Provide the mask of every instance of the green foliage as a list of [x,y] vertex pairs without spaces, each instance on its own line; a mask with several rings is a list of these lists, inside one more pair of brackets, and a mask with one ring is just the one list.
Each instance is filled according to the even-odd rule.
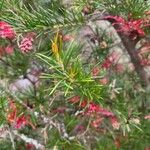
[[102,0],[98,0],[97,5],[97,7],[102,7],[107,10],[110,14],[115,15],[127,17],[129,17],[130,14],[133,18],[137,19],[140,18],[141,18],[145,15],[145,11],[149,10],[150,6],[149,7],[149,2],[147,2],[144,0],[106,0],[108,1]]
[[5,112],[6,114],[7,100],[3,92],[1,90],[0,92],[1,95],[0,100],[0,117],[1,115],[0,120],[0,126],[4,126],[2,125],[5,124],[6,119],[6,115]]
[[[38,78],[38,84],[33,83],[33,87],[25,91],[20,88],[17,92],[11,91],[6,87],[1,87],[0,100],[0,124],[2,128],[5,125],[15,130],[14,125],[7,122],[6,110],[11,97],[18,109],[19,115],[23,114],[30,115],[31,122],[35,125],[34,131],[29,124],[22,129],[18,129],[18,134],[22,133],[44,144],[47,149],[84,150],[88,149],[99,150],[103,150],[107,149],[116,150],[116,138],[120,145],[120,150],[139,149],[143,149],[149,146],[149,120],[145,120],[143,117],[149,113],[149,94],[144,90],[140,84],[140,80],[137,74],[133,71],[126,70],[119,73],[115,70],[116,64],[113,64],[108,70],[101,67],[101,64],[106,60],[113,41],[97,28],[95,36],[98,43],[93,50],[95,59],[92,64],[83,64],[81,57],[82,49],[84,45],[80,45],[80,43],[68,41],[64,41],[65,33],[70,33],[71,30],[77,31],[76,29],[86,23],[86,18],[82,12],[87,5],[92,10],[89,15],[96,9],[100,11],[104,10],[109,12],[112,15],[127,17],[131,14],[135,19],[144,17],[145,13],[149,8],[149,4],[143,0],[75,0],[69,8],[63,5],[62,1],[54,0],[48,0],[44,1],[40,0],[0,0],[0,20],[8,22],[14,27],[17,34],[16,39],[10,40],[0,39],[0,46],[4,47],[10,44],[15,47],[14,53],[10,55],[4,55],[0,56],[0,79],[8,79],[8,84],[15,82],[18,78],[27,79],[28,69],[32,69],[31,63],[36,61],[37,67],[41,68]],[[79,105],[85,100],[96,104],[90,109],[97,109],[97,104],[107,114],[106,110],[111,111],[118,120],[120,126],[119,130],[112,125],[110,116],[94,113],[91,116],[86,113],[88,106],[82,109]],[[30,30],[38,34],[34,41],[34,50],[28,53],[21,53],[18,46],[20,41],[19,37],[26,35],[24,32],[30,33]],[[25,149],[25,143],[18,137],[14,139],[16,149]],[[0,149],[11,149],[11,140],[4,140],[4,144],[0,144]],[[69,101],[73,96],[80,96],[80,104]],[[94,67],[99,67],[100,71],[95,77],[92,73]],[[106,83],[100,82],[105,76],[110,80]],[[98,125],[98,127],[94,127],[93,122],[102,119]],[[63,136],[64,129],[69,137]],[[103,41],[106,45],[100,45]],[[81,130],[77,130],[79,126],[81,126]]]
[[53,0],[50,4],[50,8],[46,9],[42,6],[38,5],[34,6],[30,5],[27,7],[24,5],[23,5],[22,1],[14,2],[16,1],[3,1],[5,2],[0,5],[4,5],[2,11],[3,15],[4,13],[5,15],[0,16],[0,19],[8,22],[13,25],[17,29],[15,30],[23,32],[32,31],[36,31],[41,34],[41,33],[46,32],[53,32],[55,29],[60,28],[66,28],[68,29],[76,26],[77,25],[81,25],[84,21],[84,20],[83,16],[79,13],[73,10],[70,10],[70,11],[64,8],[60,5],[54,1]]
[[3,64],[4,65],[0,66],[0,70],[3,70],[0,72],[0,76],[3,77],[3,76],[8,77],[13,76],[11,77],[16,78],[22,75],[25,75],[27,71],[28,67],[29,68],[30,63],[29,59],[30,60],[32,56],[30,55],[31,56],[27,55],[22,55],[22,53],[20,51],[16,50],[15,51],[12,55],[6,55],[6,57],[0,59],[0,60]]

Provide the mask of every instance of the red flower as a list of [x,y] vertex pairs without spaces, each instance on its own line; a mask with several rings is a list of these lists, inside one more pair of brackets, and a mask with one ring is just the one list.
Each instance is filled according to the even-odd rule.
[[31,37],[26,37],[24,38],[23,38],[20,45],[19,46],[20,50],[21,48],[22,53],[27,53],[31,51],[32,51],[33,47],[33,38]]
[[23,114],[22,116],[18,117],[15,122],[15,128],[19,129],[23,127],[28,124],[27,117],[26,118]]
[[93,113],[100,114],[106,117],[112,117],[115,115],[113,113],[104,108],[99,105],[94,103],[95,102],[91,102],[88,107],[86,114],[87,114],[89,115]]
[[119,28],[118,32],[122,32],[133,39],[136,39],[138,35],[139,36],[145,36],[145,33],[143,29],[145,27],[150,25],[148,24],[143,20],[142,19],[132,20],[127,20],[119,16],[107,16],[103,18],[106,19],[112,19],[116,22],[112,24],[114,25],[118,25],[116,24],[120,25],[120,30]]
[[1,21],[0,22],[0,37],[3,38],[13,39],[15,37],[15,33],[13,29],[8,23]]
[[23,113],[20,117],[18,114],[17,108],[15,103],[11,100],[9,103],[9,108],[7,112],[7,119],[8,123],[9,123],[16,128],[19,129],[25,126],[26,125],[30,125],[34,130],[35,128],[35,127],[30,120],[30,116],[28,115],[29,116],[25,116]]
[[101,67],[105,69],[109,69],[110,68],[112,64],[110,60],[108,59],[106,59],[101,66]]
[[92,76],[97,76],[100,72],[100,67],[94,67],[92,70]]
[[88,113],[98,112],[97,113],[101,110],[101,107],[98,105],[92,102],[89,104],[88,111]]

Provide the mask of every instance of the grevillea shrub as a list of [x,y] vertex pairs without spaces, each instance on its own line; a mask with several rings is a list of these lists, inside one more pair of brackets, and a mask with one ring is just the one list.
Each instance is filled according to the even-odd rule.
[[[149,36],[150,22],[150,2],[142,0],[90,0],[92,1],[79,0],[70,1],[66,5],[66,1],[50,0],[24,1],[6,0],[0,2],[0,140],[0,150],[36,150],[104,150],[150,150],[150,128],[150,68],[150,40]],[[119,37],[119,43],[115,40]],[[109,27],[104,28],[108,23]]]

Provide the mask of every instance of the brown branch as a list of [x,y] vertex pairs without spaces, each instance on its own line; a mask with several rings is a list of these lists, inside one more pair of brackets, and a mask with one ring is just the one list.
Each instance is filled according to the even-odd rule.
[[141,79],[142,80],[142,84],[147,87],[149,84],[150,86],[150,77],[146,72],[144,68],[145,67],[141,65],[141,60],[135,48],[137,41],[129,39],[130,38],[126,36],[122,33],[118,33],[124,45],[124,46],[126,49],[131,59],[131,62],[134,64],[135,70]]
[[[122,32],[118,32],[118,34],[120,37],[124,46],[128,53],[135,68],[136,73],[138,74],[141,80],[141,84],[145,87],[148,87],[150,84],[150,74],[148,74],[145,70],[144,66],[141,65],[141,60],[136,49],[136,46],[137,42],[141,39],[139,38],[135,39],[137,40],[133,40]],[[119,28],[119,25],[117,24],[113,27],[116,29],[117,32]],[[111,19],[107,21],[110,21],[111,23],[115,23],[115,20]]]

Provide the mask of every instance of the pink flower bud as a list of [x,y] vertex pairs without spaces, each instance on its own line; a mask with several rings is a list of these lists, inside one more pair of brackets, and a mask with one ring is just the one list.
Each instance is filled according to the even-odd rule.
[[22,53],[27,53],[33,50],[33,45],[32,41],[33,43],[33,38],[31,37],[27,37],[23,38],[20,45],[19,44],[20,51],[21,49]]

